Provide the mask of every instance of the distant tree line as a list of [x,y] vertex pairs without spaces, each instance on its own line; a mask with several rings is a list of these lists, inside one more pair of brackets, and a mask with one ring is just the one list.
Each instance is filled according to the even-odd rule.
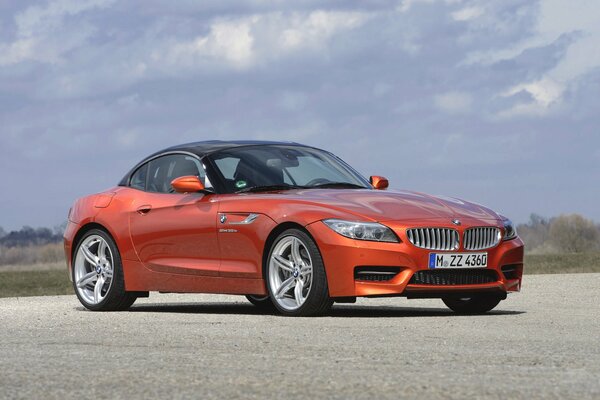
[[570,253],[583,253],[600,251],[600,226],[592,221],[578,214],[563,215],[548,219],[535,214],[532,214],[528,223],[520,224],[517,228],[520,237],[524,240],[527,252],[535,254]]
[[7,247],[39,246],[48,244],[57,243],[62,241],[62,237],[66,223],[65,223],[52,229],[48,228],[33,228],[29,226],[25,226],[19,230],[13,231],[7,233],[4,229],[0,227],[0,246]]
[[7,265],[20,265],[43,264],[64,262],[64,252],[62,244],[62,236],[67,223],[64,223],[53,228],[34,228],[26,226],[19,230],[12,231],[7,233],[4,229],[0,227],[0,266]]

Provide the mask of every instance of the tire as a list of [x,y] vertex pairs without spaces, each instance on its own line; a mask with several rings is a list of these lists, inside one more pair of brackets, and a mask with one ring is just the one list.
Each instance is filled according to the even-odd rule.
[[482,314],[492,310],[499,304],[502,299],[501,297],[489,295],[478,295],[468,298],[459,298],[455,297],[443,298],[442,299],[446,306],[455,312],[461,314]]
[[275,308],[269,296],[263,296],[247,295],[245,296],[248,300],[248,301],[261,310],[270,311],[274,310]]
[[326,274],[323,261],[316,243],[307,233],[298,229],[288,229],[280,234],[273,242],[268,255],[265,275],[269,296],[274,306],[281,314],[289,316],[314,316],[323,314],[331,308],[333,301],[329,296]]
[[135,293],[126,292],[121,259],[118,249],[113,239],[103,230],[94,229],[87,232],[78,243],[73,258],[72,277],[74,290],[81,304],[88,309],[94,311],[120,311],[128,309],[135,301],[137,297]]

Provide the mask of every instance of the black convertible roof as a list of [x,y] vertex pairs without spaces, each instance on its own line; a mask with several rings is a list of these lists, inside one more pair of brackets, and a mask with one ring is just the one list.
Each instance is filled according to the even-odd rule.
[[208,141],[203,141],[195,142],[173,146],[156,153],[155,155],[173,151],[183,151],[195,154],[201,157],[208,154],[227,149],[239,147],[265,145],[291,145],[304,146],[300,144],[293,142],[267,141],[248,140],[236,141],[231,141],[212,140]]
[[201,141],[177,145],[156,152],[145,158],[140,162],[131,170],[123,178],[119,183],[119,186],[127,186],[130,176],[138,167],[151,159],[166,153],[175,152],[185,152],[194,154],[201,157],[223,150],[241,147],[267,145],[281,145],[309,147],[295,142],[271,141],[243,140],[233,141],[209,140],[211,141]]

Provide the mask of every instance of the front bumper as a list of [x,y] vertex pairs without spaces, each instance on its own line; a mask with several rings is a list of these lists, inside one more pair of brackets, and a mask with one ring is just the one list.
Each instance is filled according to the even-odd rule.
[[[481,251],[488,253],[488,270],[496,271],[497,281],[478,284],[420,284],[410,283],[416,271],[428,271],[429,254],[434,251],[418,248],[411,244],[405,234],[405,227],[392,223],[385,223],[401,238],[401,243],[388,243],[353,240],[341,236],[319,221],[305,227],[317,241],[326,270],[330,296],[334,298],[339,297],[369,297],[392,296],[421,297],[441,297],[475,292],[479,293],[488,292],[503,294],[520,291],[523,269],[524,244],[519,238],[502,242],[494,248]],[[354,277],[356,267],[386,267],[395,268],[398,273],[390,280],[381,282],[363,281]],[[460,227],[461,238],[464,229],[470,225],[465,224],[465,228]],[[455,252],[467,251],[461,248]],[[502,267],[511,270],[503,272]]]
[[63,239],[65,258],[70,281],[72,281],[72,257],[74,241],[76,235],[79,228],[79,225],[71,221],[68,221],[65,231],[63,235]]

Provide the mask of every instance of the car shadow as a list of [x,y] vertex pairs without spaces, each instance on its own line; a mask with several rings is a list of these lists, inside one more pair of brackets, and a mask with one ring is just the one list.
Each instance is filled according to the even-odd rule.
[[[156,304],[149,304],[133,305],[127,312],[140,313],[163,313],[186,314],[213,314],[236,315],[263,315],[280,316],[276,311],[260,309],[250,304],[224,303],[206,303]],[[390,318],[413,317],[457,317],[461,315],[444,308],[403,307],[385,306],[339,305],[334,305],[332,309],[321,317],[348,318]],[[493,310],[480,316],[494,316],[517,315],[525,313],[525,311],[509,310]]]
[[249,315],[275,315],[276,313],[270,310],[263,310],[250,304],[222,303],[201,303],[153,304],[150,303],[146,304],[134,305],[127,312],[165,313],[196,314],[226,314]]
[[[329,315],[333,317],[356,318],[384,318],[413,317],[457,317],[462,315],[454,312],[446,308],[403,307],[383,306],[357,306],[337,305],[330,310]],[[502,310],[493,310],[480,316],[518,315],[525,313],[524,311]]]

